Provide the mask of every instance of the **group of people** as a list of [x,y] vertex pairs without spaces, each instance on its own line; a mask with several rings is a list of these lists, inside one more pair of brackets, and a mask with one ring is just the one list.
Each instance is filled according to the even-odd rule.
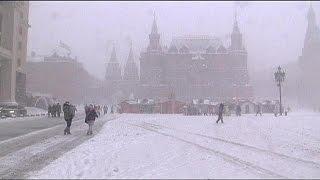
[[[217,124],[220,120],[223,124],[223,115],[225,112],[225,107],[223,103],[220,103],[218,110],[218,118],[216,122]],[[238,103],[235,108],[236,116],[241,116],[241,107]],[[257,105],[256,110],[256,116],[258,115],[262,116],[262,109],[261,105]],[[279,113],[279,108],[276,106],[274,109],[274,115],[277,117]],[[292,111],[291,110],[290,107],[287,107],[284,111],[284,115],[287,116],[288,112]]]
[[61,111],[61,106],[58,102],[57,104],[53,104],[48,106],[48,117],[60,117]]

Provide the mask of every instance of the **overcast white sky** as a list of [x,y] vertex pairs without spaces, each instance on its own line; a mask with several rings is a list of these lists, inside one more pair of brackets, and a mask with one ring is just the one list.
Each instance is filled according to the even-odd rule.
[[[133,41],[136,63],[138,60],[140,51],[147,46],[153,18],[153,10],[155,10],[162,43],[169,45],[173,36],[180,35],[210,35],[219,37],[225,41],[232,30],[235,9],[237,9],[240,29],[244,36],[244,40],[249,53],[248,60],[249,67],[251,72],[265,68],[296,61],[300,54],[307,25],[306,16],[309,6],[309,2],[281,2],[277,1],[271,2],[252,1],[248,2],[166,2],[158,1],[152,2],[148,1],[138,2],[110,2],[98,1],[94,2],[70,1],[65,2],[61,1],[54,2],[38,1],[30,1],[30,7],[29,20],[30,24],[28,44],[28,52],[34,51],[40,54],[50,54],[60,39],[72,47],[72,56],[78,56],[78,60],[83,63],[89,72],[99,78],[103,78],[105,73],[105,64],[109,60],[112,41],[116,42],[117,53],[120,63],[124,64],[127,58],[129,49],[129,38]],[[320,2],[313,2],[318,24],[320,17]]]

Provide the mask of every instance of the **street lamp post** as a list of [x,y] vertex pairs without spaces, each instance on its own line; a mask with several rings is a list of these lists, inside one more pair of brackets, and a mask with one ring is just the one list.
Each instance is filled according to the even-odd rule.
[[282,114],[282,103],[281,88],[281,83],[284,81],[285,77],[285,72],[281,69],[280,65],[277,69],[278,70],[274,73],[275,81],[277,82],[277,86],[279,87],[280,105],[279,109],[280,113],[281,116]]

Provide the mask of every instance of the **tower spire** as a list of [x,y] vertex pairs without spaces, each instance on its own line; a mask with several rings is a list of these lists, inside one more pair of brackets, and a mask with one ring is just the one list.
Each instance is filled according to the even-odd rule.
[[113,48],[111,53],[110,62],[117,62],[116,52],[115,48],[115,44],[113,42]]
[[310,2],[310,4],[307,17],[308,19],[308,23],[314,23],[315,21],[315,14],[312,4],[312,2]]
[[152,27],[151,34],[158,34],[158,30],[156,20],[155,10],[153,13],[153,23]]
[[134,62],[133,53],[132,44],[132,40],[130,43],[130,49],[128,57],[127,63],[133,63]]
[[312,47],[315,42],[319,42],[320,38],[320,31],[318,27],[316,22],[316,18],[314,10],[312,4],[312,2],[310,2],[309,11],[308,9],[307,18],[308,23],[306,33],[305,35],[304,46],[303,52],[308,51],[307,49],[310,49],[307,47]]
[[235,10],[234,15],[234,22],[233,29],[233,33],[238,32],[236,33],[240,33],[239,27],[238,25],[238,21],[237,17],[238,19],[237,15],[238,17],[237,10]]
[[154,11],[153,17],[154,16],[153,18],[153,22],[151,32],[149,35],[149,45],[147,49],[149,51],[156,51],[161,50],[160,39],[160,34],[158,33],[158,29],[156,21],[156,16]]
[[233,29],[231,35],[231,49],[234,50],[242,50],[243,48],[242,39],[242,35],[239,29],[237,15],[238,15],[236,10],[235,8],[234,15],[234,20]]

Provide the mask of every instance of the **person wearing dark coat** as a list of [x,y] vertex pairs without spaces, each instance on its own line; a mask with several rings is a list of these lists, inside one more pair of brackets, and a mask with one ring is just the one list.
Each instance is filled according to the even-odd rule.
[[87,117],[88,111],[89,113],[90,107],[88,105],[85,105],[85,113]]
[[64,131],[64,135],[69,134],[71,134],[70,131],[71,126],[73,117],[74,116],[73,111],[72,105],[67,101],[63,104],[63,106],[64,118],[66,122],[67,125]]
[[51,112],[52,116],[52,117],[56,117],[57,115],[57,106],[58,105],[54,104],[52,106],[52,114]]
[[103,107],[104,111],[104,115],[107,114],[108,110],[108,106],[106,105]]
[[87,135],[91,135],[93,134],[92,129],[96,118],[98,118],[98,115],[94,107],[92,106],[90,106],[87,114],[86,115],[85,119],[85,123],[87,123],[89,127],[87,133]]
[[57,113],[57,116],[60,117],[61,111],[61,106],[58,102],[57,104],[56,107],[57,111],[56,109]]
[[112,104],[110,113],[113,114],[114,113],[114,109]]
[[241,116],[241,106],[238,104],[236,107],[236,114],[237,116]]
[[220,103],[218,113],[218,118],[216,122],[217,124],[221,119],[222,124],[223,122],[223,115],[224,107],[223,103]]
[[48,105],[48,117],[52,116],[51,115],[52,107],[51,105]]
[[262,115],[261,105],[259,104],[258,103],[257,108],[256,117],[259,113],[261,117]]

